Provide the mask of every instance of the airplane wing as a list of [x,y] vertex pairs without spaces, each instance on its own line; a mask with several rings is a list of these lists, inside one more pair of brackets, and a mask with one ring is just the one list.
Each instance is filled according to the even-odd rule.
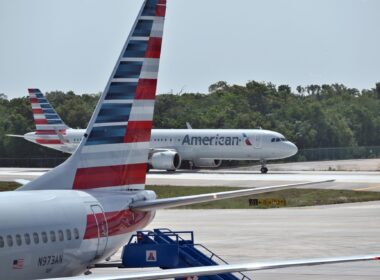
[[238,197],[262,193],[304,186],[333,182],[335,180],[327,180],[323,181],[292,184],[273,186],[269,186],[236,190],[237,191],[230,191],[195,195],[178,197],[158,199],[153,200],[137,201],[129,205],[131,210],[138,211],[150,211],[159,209],[176,207],[181,206],[199,203],[225,199]]
[[15,179],[14,181],[19,184],[22,185],[24,185],[32,181],[28,180],[22,179]]
[[11,137],[25,138],[24,137],[24,135],[18,135],[10,134],[6,134],[6,136]]
[[363,261],[380,260],[380,254],[378,255],[366,255],[362,256],[340,257],[323,258],[313,259],[290,260],[280,261],[259,262],[240,264],[232,264],[207,266],[187,268],[171,269],[150,272],[130,273],[126,272],[125,275],[117,275],[113,276],[109,275],[105,276],[83,276],[60,278],[53,278],[49,280],[58,280],[62,279],[73,280],[147,280],[162,279],[182,277],[192,277],[192,279],[197,279],[193,276],[200,276],[213,275],[236,272],[253,271],[273,269],[292,267],[307,266],[326,264],[342,263],[351,262]]

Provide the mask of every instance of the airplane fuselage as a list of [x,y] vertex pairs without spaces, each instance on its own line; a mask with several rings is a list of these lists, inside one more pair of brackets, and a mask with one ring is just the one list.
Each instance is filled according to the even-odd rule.
[[102,193],[101,191],[89,192],[73,190],[44,190],[40,191],[17,191],[0,193],[0,211],[8,215],[0,215],[0,247],[1,279],[36,279],[77,275],[83,272],[94,263],[111,255],[127,242],[133,232],[146,226],[154,217],[154,212],[143,212],[135,213],[129,210],[128,206],[132,199],[138,199],[145,194],[152,197],[152,193],[144,191],[134,192],[128,192]]
[[[286,158],[294,155],[297,151],[297,147],[283,136],[279,133],[269,130],[253,129],[249,130],[241,129],[153,129],[151,134],[150,149],[166,149],[175,150],[180,156],[182,160],[212,159],[227,160],[270,160]],[[33,132],[25,134],[24,138],[29,141],[64,152],[73,153],[81,140],[85,131],[81,129],[68,129],[62,137],[65,141],[57,141],[57,137],[46,135],[37,135]]]

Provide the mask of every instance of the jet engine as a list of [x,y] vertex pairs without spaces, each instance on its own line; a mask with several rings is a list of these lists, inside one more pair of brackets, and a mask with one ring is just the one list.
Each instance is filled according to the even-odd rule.
[[199,168],[202,167],[211,168],[215,168],[219,167],[222,163],[222,160],[214,159],[196,159],[198,160],[194,160],[194,165]]
[[180,156],[177,152],[173,151],[164,151],[160,152],[157,152],[153,153],[149,160],[149,164],[153,169],[170,170],[175,170],[179,168],[181,164],[181,160]]

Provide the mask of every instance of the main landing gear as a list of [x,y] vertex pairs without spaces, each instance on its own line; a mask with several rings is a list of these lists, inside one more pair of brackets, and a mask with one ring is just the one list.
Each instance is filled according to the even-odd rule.
[[261,162],[261,169],[260,170],[262,174],[266,174],[268,172],[268,168],[266,166],[266,162],[267,161],[263,160]]

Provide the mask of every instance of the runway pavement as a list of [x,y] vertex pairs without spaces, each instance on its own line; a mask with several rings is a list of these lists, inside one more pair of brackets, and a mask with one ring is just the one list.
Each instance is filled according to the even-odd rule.
[[[176,230],[194,230],[196,243],[201,243],[231,263],[323,257],[344,256],[380,253],[380,244],[379,240],[380,230],[380,202],[363,203],[297,208],[286,208],[259,210],[164,210],[158,211],[155,219],[148,229],[167,227]],[[291,268],[252,272],[247,274],[256,280],[303,280],[307,279],[316,280],[358,280],[378,280],[380,273],[380,261],[374,261],[295,268]],[[117,274],[127,273],[129,270],[124,271],[119,269],[94,269],[94,275]]]
[[[157,216],[149,228],[168,227],[175,230],[195,230],[196,242],[204,244],[231,263],[257,261],[355,255],[380,253],[380,202],[350,204],[295,208],[236,210],[162,210],[157,212]],[[251,171],[229,170],[180,171],[173,173],[153,171],[147,177],[147,184],[196,185],[204,186],[219,185],[241,187],[249,187],[287,183],[336,179],[335,183],[322,185],[321,187],[380,191],[380,172],[340,172],[334,171],[318,172],[312,171],[272,172],[266,175]],[[379,279],[380,271],[380,261],[378,262],[364,262],[271,270],[249,273],[255,280],[289,279],[296,280],[304,279],[319,280],[346,280],[357,279],[372,280]],[[33,179],[44,173],[48,169],[31,169],[0,168],[0,181],[8,181],[16,179]],[[128,271],[113,269],[95,269],[93,275],[122,274]]]
[[[318,187],[337,189],[346,189],[376,191],[380,191],[380,172],[371,172],[331,171],[293,171],[289,172],[281,171],[274,171],[267,174],[262,174],[255,171],[223,170],[204,170],[188,171],[190,170],[171,172],[152,170],[147,176],[147,184],[154,185],[202,186],[219,186],[242,187],[254,187],[292,183],[327,180],[331,179],[335,179],[334,183],[319,185]],[[24,179],[31,180],[45,173],[49,169],[19,168],[0,168],[0,181],[12,181],[16,179]]]

